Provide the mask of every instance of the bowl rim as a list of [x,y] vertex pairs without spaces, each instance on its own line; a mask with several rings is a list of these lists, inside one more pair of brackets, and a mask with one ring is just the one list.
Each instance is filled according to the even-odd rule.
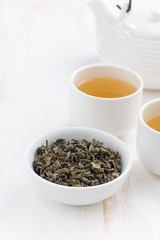
[[[116,64],[98,63],[93,63],[95,64],[91,64],[85,65],[77,69],[72,73],[71,78],[71,86],[76,92],[92,99],[96,99],[106,101],[122,101],[125,99],[127,99],[133,97],[139,93],[139,92],[143,91],[144,83],[142,78],[138,73],[131,69],[127,67],[125,67],[121,65]],[[77,74],[84,71],[88,69],[98,68],[101,67],[111,68],[115,70],[122,70],[131,74],[135,76],[139,81],[139,88],[136,89],[136,91],[129,95],[123,97],[111,98],[98,97],[87,94],[79,90],[76,86],[74,82],[74,80]]]
[[141,109],[139,115],[139,119],[142,125],[149,131],[153,134],[159,136],[160,136],[160,132],[159,132],[156,130],[152,128],[144,121],[143,114],[146,109],[153,104],[159,102],[160,104],[160,98],[156,98],[156,99],[151,100],[144,104]]
[[[75,191],[73,190],[83,191],[95,189],[100,188],[105,188],[105,187],[113,184],[120,181],[121,180],[127,175],[131,168],[133,160],[132,157],[131,153],[128,147],[122,140],[115,136],[109,133],[95,128],[81,127],[65,127],[63,128],[59,128],[46,133],[39,136],[32,140],[30,144],[28,146],[25,152],[25,164],[27,167],[27,169],[32,176],[39,181],[45,184],[47,184],[54,187],[59,188],[66,190]],[[32,149],[33,145],[41,139],[44,138],[44,142],[45,140],[45,136],[47,136],[59,131],[67,130],[69,131],[72,129],[76,130],[75,131],[80,129],[81,130],[90,131],[94,131],[98,133],[102,133],[107,135],[108,137],[113,139],[113,140],[117,141],[121,144],[124,149],[125,147],[128,157],[129,161],[127,163],[125,168],[122,172],[120,176],[113,180],[109,182],[101,184],[95,186],[79,187],[66,186],[51,182],[41,177],[37,174],[35,172],[31,167],[29,163],[28,155],[29,153]]]

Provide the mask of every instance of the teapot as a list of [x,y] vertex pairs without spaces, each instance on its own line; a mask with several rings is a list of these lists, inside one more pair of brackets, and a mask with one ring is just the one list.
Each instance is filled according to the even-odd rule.
[[131,0],[128,8],[128,4],[124,4],[121,8],[120,6],[114,7],[106,1],[100,0],[89,0],[88,5],[93,12],[95,17],[96,23],[97,43],[98,49],[98,53],[100,60],[106,63],[112,63],[125,66],[137,72],[143,78],[144,82],[144,88],[149,89],[160,89],[160,12],[145,11],[141,11],[133,14],[128,13],[131,7]]

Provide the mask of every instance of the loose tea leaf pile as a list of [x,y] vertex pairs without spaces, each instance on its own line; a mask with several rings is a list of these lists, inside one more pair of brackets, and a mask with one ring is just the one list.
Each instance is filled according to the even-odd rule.
[[103,145],[103,143],[98,141],[94,139],[90,142],[84,139],[78,140],[73,139],[67,142],[65,139],[57,139],[56,141],[51,143],[49,147],[47,140],[46,142],[46,146],[37,147],[35,159],[33,165],[34,170],[38,175],[47,180],[54,183],[67,186],[79,187],[83,187],[99,185],[111,181],[120,176],[121,172],[121,162],[119,152],[111,149]]

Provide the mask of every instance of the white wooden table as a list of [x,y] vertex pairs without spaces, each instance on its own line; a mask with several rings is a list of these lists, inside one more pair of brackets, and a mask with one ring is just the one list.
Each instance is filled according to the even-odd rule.
[[[29,240],[72,239],[99,240],[107,239],[115,240],[119,239],[130,240],[135,239],[156,240],[160,239],[160,229],[159,225],[160,215],[160,177],[152,174],[145,169],[139,161],[136,152],[136,129],[121,139],[128,145],[132,152],[134,161],[130,176],[125,185],[113,196],[107,200],[88,207],[71,207],[55,202],[40,194],[32,185],[27,175],[24,163],[24,152],[31,140],[44,133],[59,127],[70,126],[68,111],[68,87],[70,83],[70,75],[76,68],[89,63],[97,62],[96,42],[95,37],[93,16],[87,7],[85,0],[7,0],[0,0],[0,7],[0,240]],[[150,9],[155,10],[160,10],[160,2],[156,0],[133,0],[133,11]],[[160,97],[160,91],[149,91],[144,91],[143,104],[149,100]],[[109,0],[113,4],[119,1]]]

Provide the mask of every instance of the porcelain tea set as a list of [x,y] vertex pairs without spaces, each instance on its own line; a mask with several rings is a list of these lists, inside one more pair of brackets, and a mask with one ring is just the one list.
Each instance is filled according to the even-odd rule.
[[[131,7],[131,0],[129,4],[125,4],[121,7],[114,7],[106,1],[102,0],[92,0],[87,3],[95,15],[97,35],[97,42],[99,55],[103,63],[95,64],[78,69],[72,76],[71,82],[70,101],[70,114],[72,122],[75,126],[85,126],[100,129],[119,137],[125,134],[135,126],[139,115],[137,138],[137,150],[141,159],[145,166],[153,172],[160,175],[160,165],[159,160],[160,150],[159,146],[160,142],[160,133],[151,128],[146,124],[146,120],[156,114],[160,114],[160,98],[156,100],[151,101],[145,105],[140,110],[143,91],[143,87],[149,89],[160,89],[160,12],[140,12],[133,14],[128,13]],[[77,90],[77,85],[87,79],[91,79],[101,75],[105,77],[110,77],[122,79],[131,83],[136,87],[137,91],[133,94],[126,97],[114,99],[95,98],[85,94]]]
[[[149,170],[154,173],[160,175],[160,163],[159,159],[160,153],[160,132],[153,129],[146,124],[146,120],[154,115],[160,114],[160,98],[151,101],[147,103],[141,108],[141,101],[143,93],[143,88],[154,89],[160,89],[160,13],[156,12],[141,12],[134,14],[128,14],[131,7],[131,2],[122,6],[113,7],[107,1],[99,0],[90,0],[88,5],[94,13],[96,21],[98,51],[100,58],[103,62],[82,67],[75,71],[71,78],[69,101],[71,124],[79,127],[74,127],[59,129],[35,139],[29,146],[26,152],[26,158],[27,168],[32,181],[40,191],[52,199],[70,205],[86,205],[101,201],[109,197],[117,191],[126,180],[130,170],[132,162],[132,156],[127,146],[118,138],[129,132],[132,128],[136,126],[138,119],[137,136],[137,151],[140,159]],[[53,136],[57,138],[76,139],[85,139],[90,140],[95,138],[103,142],[108,146],[119,151],[122,157],[122,173],[118,178],[111,182],[92,187],[83,188],[63,186],[49,182],[43,179],[36,174],[33,169],[33,161],[37,147],[43,144],[46,139],[52,140]],[[82,83],[94,77],[101,77],[99,76],[119,79],[131,84],[136,88],[135,92],[124,97],[110,98],[96,97],[86,94],[78,89],[78,84]]]

